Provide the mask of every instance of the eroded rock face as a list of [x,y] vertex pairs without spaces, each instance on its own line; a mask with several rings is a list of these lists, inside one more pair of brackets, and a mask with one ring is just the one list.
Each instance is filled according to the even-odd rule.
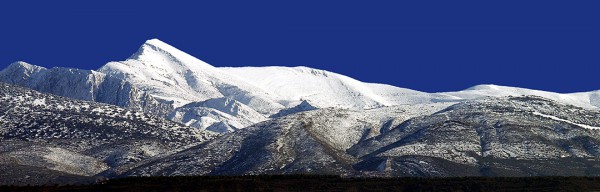
[[0,82],[3,82],[33,89],[42,92],[75,99],[105,103],[123,107],[133,110],[142,111],[160,116],[164,115],[172,110],[172,106],[168,102],[158,100],[147,93],[138,89],[130,83],[125,81],[96,71],[65,68],[55,68],[49,69],[21,62],[16,62],[0,72]]

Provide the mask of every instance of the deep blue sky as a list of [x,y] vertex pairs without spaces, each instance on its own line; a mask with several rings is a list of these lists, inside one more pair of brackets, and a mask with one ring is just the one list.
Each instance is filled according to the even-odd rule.
[[192,3],[180,1],[144,2],[112,2],[60,1],[22,1],[0,4],[0,69],[17,60],[48,67],[56,66],[95,69],[109,61],[126,59],[147,39],[158,38],[215,66],[267,66],[271,65],[306,66],[337,72],[363,81],[382,83],[429,92],[459,90],[478,84],[496,84],[562,92],[600,90],[600,7],[592,1],[584,3],[572,1],[475,1],[458,3],[454,1],[422,1],[418,4],[383,3],[372,1],[312,1],[275,1],[258,3],[254,1],[210,1],[213,3]]

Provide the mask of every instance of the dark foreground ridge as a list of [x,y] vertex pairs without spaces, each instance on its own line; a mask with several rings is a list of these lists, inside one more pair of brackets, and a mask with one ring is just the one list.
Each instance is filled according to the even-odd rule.
[[0,186],[0,191],[593,191],[600,190],[600,177],[473,177],[421,178],[413,177],[391,178],[345,178],[334,176],[297,175],[264,175],[260,176],[193,176],[171,177],[133,177],[109,180],[98,184],[88,185],[18,186]]

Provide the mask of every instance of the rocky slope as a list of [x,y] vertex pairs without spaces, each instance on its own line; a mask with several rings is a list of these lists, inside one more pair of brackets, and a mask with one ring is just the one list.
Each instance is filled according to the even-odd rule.
[[0,82],[0,163],[3,171],[0,184],[10,184],[58,182],[62,182],[64,178],[73,178],[64,181],[77,183],[90,180],[107,172],[134,164],[149,159],[167,155],[213,138],[219,135],[214,133],[191,128],[143,113],[129,110],[110,105],[70,99],[58,96],[45,94],[28,89],[22,88]]
[[600,152],[600,113],[569,105],[565,105],[540,97],[529,96],[525,97],[490,97],[458,103],[438,112],[446,106],[419,106],[421,113],[411,114],[405,111],[418,111],[413,104],[410,108],[384,108],[362,111],[350,111],[331,108],[299,113],[263,122],[175,154],[149,162],[123,174],[127,176],[152,175],[230,175],[253,174],[332,174],[354,176],[522,176],[561,175],[600,176]]
[[189,175],[208,174],[212,175],[263,174],[348,174],[352,172],[352,165],[359,162],[359,159],[349,155],[345,151],[358,142],[386,132],[405,120],[417,116],[429,114],[442,109],[449,105],[433,104],[416,106],[398,106],[367,110],[354,110],[330,108],[309,111],[282,117],[259,123],[247,128],[225,135],[220,138],[167,157],[153,161],[138,167],[124,175],[129,176],[152,175]]
[[[600,113],[569,105],[564,105],[541,97],[529,96],[527,97],[504,97],[486,98],[460,103],[429,116],[417,117],[403,123],[394,129],[382,135],[360,142],[348,150],[350,154],[363,160],[355,168],[372,171],[387,171],[391,175],[406,176],[410,175],[429,176],[457,176],[461,175],[516,176],[559,175],[599,175],[598,153],[600,138]],[[376,167],[378,161],[381,166]]]

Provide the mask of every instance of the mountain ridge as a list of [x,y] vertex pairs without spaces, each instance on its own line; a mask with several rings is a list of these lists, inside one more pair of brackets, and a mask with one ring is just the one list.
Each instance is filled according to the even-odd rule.
[[[328,71],[306,67],[282,67],[278,66],[262,67],[215,67],[157,39],[150,39],[143,43],[134,54],[125,60],[110,62],[96,71],[55,67],[48,69],[18,61],[0,72],[0,81],[27,87],[40,91],[74,98],[113,104],[164,116],[173,120],[202,129],[212,128],[227,132],[233,131],[270,118],[281,116],[283,111],[290,114],[302,111],[295,107],[305,101],[315,108],[325,108],[368,109],[399,105],[408,105],[464,101],[491,96],[497,97],[508,96],[535,95],[589,109],[600,109],[600,91],[595,91],[565,94],[521,88],[487,84],[477,85],[461,91],[430,93],[376,83],[365,83],[344,75]],[[202,108],[186,104],[202,102],[210,100],[224,102],[231,99],[243,105],[249,116],[225,114],[218,114],[221,109],[214,108],[220,104]],[[226,100],[213,100],[220,98]]]
[[[125,62],[138,60],[145,61],[150,61],[154,59],[148,58],[144,59],[144,55],[152,55],[152,52],[159,52],[168,55],[163,59],[168,58],[175,59],[177,65],[186,65],[190,64],[210,72],[220,70],[231,74],[237,77],[244,76],[253,78],[241,78],[242,81],[248,81],[252,86],[252,91],[259,90],[264,90],[266,86],[258,86],[256,85],[264,84],[251,79],[258,79],[259,75],[248,74],[250,72],[258,70],[258,74],[271,73],[277,73],[292,74],[296,71],[323,77],[332,76],[342,76],[343,79],[351,79],[352,81],[361,82],[336,73],[304,66],[290,67],[273,66],[255,67],[215,67],[188,54],[158,39],[154,38],[146,41],[142,44],[136,53],[129,57]],[[502,95],[497,92],[505,92],[517,97],[518,94],[527,95],[535,95],[549,97],[558,101],[568,103],[570,102],[582,107],[591,108],[595,108],[600,107],[600,103],[595,102],[584,102],[576,100],[585,100],[586,95],[593,95],[591,97],[600,97],[600,90],[594,90],[586,92],[566,93],[559,93],[523,88],[506,86],[491,84],[483,84],[475,85],[464,90],[449,92],[436,92],[430,93],[397,87],[392,85],[377,83],[365,83],[373,87],[384,87],[395,90],[388,94],[406,94],[406,92],[418,94],[423,93],[424,95],[416,96],[422,100],[417,102],[446,101],[469,99],[482,96],[495,96]],[[404,103],[384,100],[380,98],[381,93],[366,93],[356,92],[357,96],[364,95],[370,95],[378,98],[374,99],[372,105],[365,108],[395,105]],[[110,62],[100,68],[97,72],[114,75],[119,78],[124,79],[122,76],[125,70],[115,66],[115,62]],[[300,96],[288,96],[283,98],[291,101],[279,101],[279,104],[285,104],[286,107],[292,107],[300,103],[300,99],[311,100]],[[218,93],[223,91],[214,91],[210,97],[224,96]],[[160,63],[152,62],[150,64],[155,67],[162,66],[154,64],[166,63],[158,59]],[[272,95],[280,95],[283,91],[278,92],[268,91]],[[134,62],[139,67],[148,63],[142,62]],[[201,101],[208,98],[201,98],[193,101]],[[314,105],[320,101],[312,101]],[[272,100],[277,100],[277,98],[268,98]],[[26,64],[32,67],[36,65]],[[332,105],[336,108],[340,105]],[[331,107],[333,106],[319,106],[322,107]],[[361,88],[364,91],[369,89]],[[310,97],[309,94],[303,97]],[[21,61],[16,63],[26,63]],[[271,107],[271,110],[276,109]]]

